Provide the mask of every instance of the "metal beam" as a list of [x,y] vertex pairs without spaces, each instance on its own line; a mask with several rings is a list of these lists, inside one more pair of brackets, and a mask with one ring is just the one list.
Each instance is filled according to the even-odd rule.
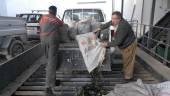
[[145,0],[143,0],[142,3],[142,9],[141,18],[141,22],[139,23],[143,24],[143,20],[144,12],[144,6]]
[[124,6],[124,0],[122,0],[121,9],[122,16],[123,16]]

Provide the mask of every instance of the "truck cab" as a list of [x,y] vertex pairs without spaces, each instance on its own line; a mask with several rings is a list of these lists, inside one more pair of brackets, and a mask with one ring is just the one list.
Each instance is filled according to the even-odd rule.
[[[85,33],[89,32],[93,32],[93,30],[97,29],[100,25],[101,24],[105,22],[106,21],[105,16],[102,10],[101,9],[89,8],[77,8],[73,9],[66,9],[64,12],[64,14],[62,20],[64,23],[68,25],[69,29],[68,35],[71,40],[75,41],[75,39],[76,35]],[[67,34],[66,32],[65,34]]]
[[18,14],[17,17],[20,17],[26,20],[26,26],[27,30],[28,40],[39,40],[40,39],[39,35],[40,31],[40,28],[39,21],[42,15],[43,14],[35,13],[26,13],[24,14]]
[[78,21],[86,19],[88,17],[95,19],[97,22],[105,22],[105,16],[102,10],[100,9],[95,9],[91,8],[93,9],[89,9],[83,8],[85,9],[81,8],[83,9],[75,8],[77,9],[69,9],[65,10],[63,17],[62,21],[63,20],[66,24],[67,23],[69,19],[70,20]]

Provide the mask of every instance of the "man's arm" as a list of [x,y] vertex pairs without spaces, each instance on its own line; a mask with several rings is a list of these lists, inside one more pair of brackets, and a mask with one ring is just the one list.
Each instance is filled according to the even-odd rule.
[[61,19],[56,18],[57,25],[59,26],[63,26],[64,22],[63,24],[63,21],[59,20]]
[[104,24],[100,25],[100,30],[103,30],[109,27],[110,27],[110,26],[112,23],[112,21],[110,21]]
[[104,24],[101,24],[100,27],[94,30],[92,30],[92,32],[96,32],[96,33],[100,32],[100,31],[108,28],[108,26],[109,28],[112,22],[110,21]]
[[123,41],[125,37],[126,39],[126,37],[128,33],[128,29],[129,31],[128,26],[124,25],[126,24],[122,24],[118,26],[115,38],[116,39],[108,43],[108,47],[112,47],[120,45]]

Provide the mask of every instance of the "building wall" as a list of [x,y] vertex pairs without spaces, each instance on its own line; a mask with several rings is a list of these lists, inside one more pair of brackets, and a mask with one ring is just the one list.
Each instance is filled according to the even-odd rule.
[[[69,8],[78,7],[78,6],[81,7],[99,8],[103,9],[103,10],[106,15],[107,22],[110,18],[113,8],[116,11],[121,11],[121,1],[123,0],[0,0],[0,6],[2,6],[0,9],[0,15],[4,16],[8,15],[9,16],[15,16],[16,14],[23,13],[30,13],[32,9],[33,10],[43,10],[48,9],[48,8],[50,5],[54,5],[58,7],[58,12],[60,16],[61,17],[62,17],[64,10]],[[141,23],[149,25],[150,23],[151,14],[152,0],[128,0],[124,0],[124,18],[129,20],[131,19],[138,20],[140,24]],[[168,0],[156,0],[155,16],[154,20],[154,24],[160,20],[170,9],[170,8],[167,7],[170,6],[170,0],[169,1],[169,3],[168,4]],[[104,4],[88,4],[88,6],[86,5],[78,5],[77,2],[83,2],[81,1],[87,2],[102,1],[106,1],[106,3]],[[134,13],[133,18],[132,18],[132,14],[135,3],[136,5],[136,7]],[[143,1],[144,1],[143,16],[142,15],[142,7]]]
[[7,4],[7,15],[10,16],[16,16],[16,14],[25,13],[30,13],[32,9],[33,10],[48,10],[48,8],[50,5],[54,5],[56,4],[54,0],[48,0],[50,1],[46,0],[6,0]]
[[[141,24],[141,18],[142,10],[142,6],[143,0],[124,0],[124,11],[123,9],[124,13],[123,11],[123,17],[128,20],[134,19],[132,20],[138,20]],[[118,11],[121,11],[121,1],[123,0],[115,0],[115,8],[116,6],[115,10],[118,9]],[[133,12],[134,9],[134,14]]]
[[[155,13],[154,24],[160,20],[169,10],[170,12],[170,8],[168,8],[168,5],[170,5],[170,3],[168,3],[168,0],[157,0],[156,4]],[[169,0],[169,2],[170,2],[170,1]]]
[[[140,24],[141,23],[148,25],[150,24],[151,15],[152,7],[152,0],[124,0],[124,18],[130,20],[132,18],[134,20],[138,20]],[[168,0],[156,0],[155,12],[154,19],[154,24],[160,20],[169,10],[170,12],[170,7],[167,6],[170,6],[170,0],[168,4]],[[134,13],[133,18],[132,17],[133,10],[135,3],[136,5]],[[122,0],[115,0],[115,4],[121,1]],[[142,5],[144,2],[143,13],[142,15]],[[118,7],[121,9],[121,6]]]
[[[74,8],[101,8],[104,12],[106,16],[107,21],[111,19],[110,18],[112,11],[112,0],[7,0],[7,12],[8,16],[15,16],[16,14],[25,13],[30,13],[32,9],[33,10],[48,10],[48,8],[50,5],[54,5],[58,7],[58,13],[62,19],[62,16],[64,12],[65,9]],[[96,2],[99,1],[104,1],[107,3],[93,4],[79,4],[76,2]]]
[[124,7],[122,8],[124,8],[123,12],[124,10],[123,14],[125,19],[126,19],[130,20],[132,16],[134,5],[134,0],[124,0]]
[[121,11],[121,6],[122,0],[113,0],[114,5],[113,3],[114,7],[113,10],[116,11]]

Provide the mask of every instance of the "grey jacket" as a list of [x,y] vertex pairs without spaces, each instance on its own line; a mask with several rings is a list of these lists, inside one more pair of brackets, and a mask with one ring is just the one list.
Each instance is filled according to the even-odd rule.
[[[108,46],[111,47],[117,46],[122,49],[127,47],[136,40],[136,38],[133,30],[130,24],[125,20],[121,20],[118,26],[117,31],[115,37],[115,39],[108,43]],[[100,26],[100,29],[103,30],[110,27],[111,24],[112,26],[112,22],[110,21]]]

